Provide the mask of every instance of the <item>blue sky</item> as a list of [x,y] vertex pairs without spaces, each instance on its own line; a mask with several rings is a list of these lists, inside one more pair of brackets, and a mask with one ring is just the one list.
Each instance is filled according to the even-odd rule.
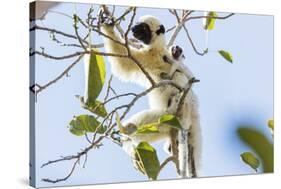
[[[216,21],[215,29],[209,32],[209,39],[208,43],[209,53],[202,57],[195,54],[184,32],[180,33],[176,41],[177,44],[184,48],[186,64],[200,81],[194,88],[199,100],[202,132],[203,138],[202,168],[201,173],[202,177],[244,174],[254,173],[249,167],[242,163],[239,156],[241,152],[251,150],[241,142],[236,133],[238,126],[242,124],[251,125],[262,131],[270,138],[270,134],[266,127],[267,120],[273,117],[273,16],[237,14],[227,20],[220,20]],[[37,186],[54,186],[105,183],[137,181],[147,180],[148,179],[134,169],[129,158],[121,148],[109,141],[104,142],[104,146],[97,150],[92,150],[88,155],[88,160],[85,168],[79,166],[74,173],[67,181],[56,184],[52,184],[41,182],[41,178],[60,178],[65,176],[71,168],[71,162],[58,163],[44,168],[39,167],[48,160],[56,159],[61,156],[74,154],[87,145],[86,140],[82,137],[73,136],[68,130],[67,126],[73,116],[88,113],[82,109],[75,95],[84,95],[84,69],[82,60],[70,73],[70,77],[64,78],[38,95],[38,100],[36,104],[36,156]],[[72,60],[55,61],[36,56],[36,83],[44,84],[62,72]],[[57,56],[72,53],[75,48],[62,47],[51,41],[47,32],[36,31],[36,48],[44,47],[46,52]],[[50,12],[44,21],[37,21],[37,25],[43,25],[70,33],[74,33],[71,19]],[[175,20],[166,9],[139,8],[137,12],[137,18],[143,15],[150,14],[160,18],[166,28],[173,26]],[[187,25],[194,41],[199,50],[203,50],[205,46],[205,32],[202,28],[202,20],[192,20]],[[76,4],[76,9],[73,3],[63,3],[52,9],[72,15],[75,11],[84,19],[90,4]],[[112,84],[118,94],[130,91],[139,92],[143,89],[135,84],[121,82],[115,77]],[[161,173],[159,179],[171,179],[177,177],[173,165],[168,165]],[[147,97],[140,100],[128,115],[129,116],[148,107]],[[226,61],[216,52],[222,48],[232,53],[234,61],[233,65]],[[157,143],[156,148],[160,160],[164,160],[166,156],[162,149],[162,143]],[[91,39],[95,44],[101,42],[101,38],[95,35]],[[111,104],[106,108],[110,109],[126,100],[126,99]],[[108,60],[107,65],[107,81],[111,74]],[[115,14],[121,14],[124,7],[118,7]],[[66,42],[70,40],[58,37]],[[202,11],[194,14],[203,15]],[[104,96],[104,90],[101,95],[101,100]],[[223,12],[218,15],[225,15]]]

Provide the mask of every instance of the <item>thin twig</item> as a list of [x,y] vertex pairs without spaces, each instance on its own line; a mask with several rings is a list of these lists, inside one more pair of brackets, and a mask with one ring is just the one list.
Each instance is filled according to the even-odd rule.
[[171,161],[175,161],[175,157],[173,156],[171,156],[169,157],[162,162],[159,168],[158,175],[159,175],[162,169]]
[[209,51],[206,50],[202,52],[199,52],[195,46],[195,45],[192,39],[186,26],[184,24],[183,27],[187,36],[192,47],[195,53],[201,56],[203,56]]
[[111,74],[109,81],[108,82],[108,86],[106,92],[106,94],[104,100],[105,102],[107,100],[109,96],[110,88],[113,77]]
[[[73,27],[74,27],[75,34],[80,44],[86,52],[87,49],[84,43],[82,38],[80,36],[78,30],[78,23],[76,22],[80,21],[80,23],[83,23],[82,25],[84,25],[84,24],[82,21],[75,13],[74,16],[74,23]],[[88,45],[87,41],[86,44]],[[85,26],[86,28],[88,27],[86,26]]]
[[[71,64],[60,74],[52,80],[47,83],[43,85],[41,85],[35,84],[33,88],[32,86],[34,92],[36,95],[41,92],[45,89],[47,88],[58,81],[65,76],[66,76],[69,71],[80,61],[83,56],[79,56],[78,59],[77,59]],[[39,87],[37,90],[34,88]]]
[[193,84],[197,82],[199,82],[199,80],[198,80],[193,77],[194,78],[189,79],[188,83],[188,87],[183,91],[183,94],[182,94],[180,99],[178,105],[176,113],[177,116],[181,116],[180,113],[184,104],[185,98],[190,90],[191,90]]
[[[47,31],[59,34],[66,37],[73,39],[77,39],[77,36],[63,32],[56,29],[48,28],[49,27],[44,27],[37,25],[33,26],[31,29],[30,27],[30,31],[40,30]],[[100,44],[94,44],[90,46],[93,48],[101,48],[105,45],[102,43]],[[81,39],[83,42],[87,44],[87,41],[83,39]]]
[[56,183],[67,180],[73,173],[75,169],[77,164],[78,164],[79,160],[79,158],[78,158],[73,165],[71,170],[67,176],[63,178],[54,180],[47,178],[43,178],[42,181],[45,182]]
[[165,33],[168,33],[177,27],[175,26],[171,26],[173,27],[168,28]]
[[42,52],[35,50],[34,52],[30,53],[30,56],[32,56],[36,54],[43,56],[46,58],[57,60],[61,60],[68,59],[79,56],[85,54],[90,53],[88,52],[83,52],[85,51],[77,52],[76,52],[72,54],[61,56],[55,56],[48,54],[43,51]]
[[51,10],[46,11],[49,13],[51,13],[58,14],[69,18],[72,19],[73,19],[73,17],[65,13],[57,11]]
[[184,22],[186,22],[190,20],[192,20],[206,18],[221,19],[226,19],[234,15],[234,13],[231,13],[225,16],[197,16],[189,17],[184,20]]
[[127,15],[132,11],[132,7],[128,7],[130,8],[126,9],[122,15],[115,19],[115,22],[119,23],[120,21],[124,19],[126,15]]
[[181,20],[177,25],[175,29],[168,42],[167,46],[170,47],[174,42],[178,34],[181,30],[185,23],[190,20],[206,18],[224,19],[226,19],[234,15],[234,13],[232,13],[226,16],[221,17],[219,16],[194,16],[190,17],[188,16],[192,13],[189,12],[188,14],[187,14],[183,16],[185,17],[181,18]]

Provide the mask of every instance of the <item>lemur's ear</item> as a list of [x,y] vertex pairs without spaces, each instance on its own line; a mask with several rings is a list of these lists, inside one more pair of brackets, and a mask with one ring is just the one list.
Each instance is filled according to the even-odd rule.
[[160,27],[156,32],[157,35],[160,35],[162,32],[164,34],[165,33],[165,29],[164,25],[160,25]]

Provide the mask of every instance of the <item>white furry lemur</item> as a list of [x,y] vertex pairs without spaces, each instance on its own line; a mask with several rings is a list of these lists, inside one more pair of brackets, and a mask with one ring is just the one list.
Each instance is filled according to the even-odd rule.
[[[143,43],[143,47],[139,49],[132,46],[129,46],[132,56],[140,62],[155,82],[159,82],[163,80],[163,73],[170,74],[172,66],[171,62],[166,60],[178,61],[172,56],[171,50],[168,49],[166,45],[165,34],[165,28],[156,17],[148,15],[146,16],[142,16],[139,20],[131,29],[133,36],[138,40]],[[161,115],[169,113],[175,115],[179,98],[179,91],[175,87],[168,85],[162,87],[153,89],[148,95],[150,109],[137,113],[121,124],[128,126],[137,127],[144,124],[155,122]],[[197,98],[191,89],[185,99],[182,112],[183,116],[180,120],[183,128],[190,130],[191,135],[190,136],[194,147],[195,165],[198,170],[201,147],[201,136],[198,111]],[[146,88],[152,87],[150,83],[146,77],[134,61],[129,58],[112,57],[108,57],[113,75],[126,82],[133,82]],[[130,136],[129,140],[124,141],[123,147],[131,156],[134,144],[136,144],[141,141],[153,142],[163,140],[170,141],[169,136],[170,128],[162,124],[159,128],[160,132],[155,134],[142,134]],[[102,15],[101,22],[101,31],[115,40],[122,42],[125,41],[115,29],[113,21],[106,15]],[[124,55],[127,55],[127,49],[123,46],[106,37],[103,36],[106,52]],[[187,77],[182,71],[177,71],[172,75],[171,79],[183,88],[187,85],[189,79],[193,77],[190,71],[186,68],[183,68],[187,70]]]

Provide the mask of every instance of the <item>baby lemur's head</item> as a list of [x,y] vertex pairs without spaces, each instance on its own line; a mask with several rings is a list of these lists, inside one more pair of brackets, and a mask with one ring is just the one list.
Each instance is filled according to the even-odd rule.
[[147,16],[142,16],[139,20],[131,29],[135,38],[143,42],[144,44],[149,45],[153,43],[161,40],[161,42],[165,42],[164,34],[165,32],[165,28],[160,22],[157,18],[149,15],[145,15]]
[[185,58],[183,54],[183,49],[179,46],[176,45],[171,47],[171,52],[172,56],[175,60],[179,60],[181,58]]

